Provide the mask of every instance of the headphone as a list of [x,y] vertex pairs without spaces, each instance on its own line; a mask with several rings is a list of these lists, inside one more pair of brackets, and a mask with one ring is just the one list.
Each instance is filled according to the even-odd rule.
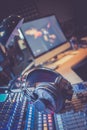
[[63,76],[56,72],[50,69],[46,68],[36,68],[29,72],[29,74],[27,76],[26,81],[29,85],[29,88],[32,88],[33,85],[34,89],[31,95],[30,96],[31,100],[33,100],[33,103],[36,109],[39,111],[48,113],[53,112],[58,113],[63,107],[66,100],[71,100],[72,98],[73,91],[70,82],[67,81]]

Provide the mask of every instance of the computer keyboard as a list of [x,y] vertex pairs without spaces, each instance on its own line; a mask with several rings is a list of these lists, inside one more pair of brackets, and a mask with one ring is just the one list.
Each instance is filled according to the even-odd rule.
[[0,130],[87,130],[87,82],[83,83],[80,83],[73,85],[74,95],[73,93],[72,101],[66,101],[64,108],[62,109],[60,113],[56,114],[57,113],[52,113],[46,114],[48,113],[42,113],[36,110],[34,106],[31,102],[28,101],[27,97],[22,94],[20,90],[20,92],[10,93],[8,96],[7,100],[4,102],[0,102]]
[[73,58],[74,55],[67,55],[62,58],[50,64],[45,65],[47,66],[47,67],[55,70],[56,69],[68,61],[72,58]]

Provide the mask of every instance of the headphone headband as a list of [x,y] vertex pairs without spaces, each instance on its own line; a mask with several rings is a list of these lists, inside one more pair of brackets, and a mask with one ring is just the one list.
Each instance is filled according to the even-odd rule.
[[47,68],[37,68],[36,70],[36,68],[32,70],[28,75],[26,81],[28,81],[30,85],[31,85],[38,82],[54,82],[55,80],[60,74],[55,72],[55,71],[52,70]]

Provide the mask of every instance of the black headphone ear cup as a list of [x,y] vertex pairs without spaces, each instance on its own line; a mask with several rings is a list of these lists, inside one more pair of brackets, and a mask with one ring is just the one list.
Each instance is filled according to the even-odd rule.
[[[51,90],[51,85],[48,83],[44,82],[39,84],[36,86],[36,88],[33,93],[35,96],[36,94],[38,98],[36,100],[34,104],[35,104],[36,108],[40,111],[43,111],[41,110],[46,111],[48,107],[54,110],[52,111],[55,111],[56,107],[56,105],[54,99],[51,94],[52,92],[53,94],[53,90]],[[41,107],[42,105],[43,107],[44,108]]]
[[[48,112],[50,110],[56,112],[60,111],[61,107],[62,109],[62,103],[63,105],[62,101],[62,97],[60,93],[58,91],[57,93],[55,88],[52,84],[48,83],[43,83],[45,82],[41,83],[36,87],[36,88],[33,93],[33,94],[37,96],[37,98],[34,104],[35,104],[36,108],[40,111],[43,111],[41,110]],[[43,107],[44,108],[41,107],[42,105]]]
[[55,112],[58,113],[62,108],[64,104],[64,99],[61,91],[59,90],[61,89],[56,88],[55,85],[49,84],[51,85],[46,86],[49,88],[49,92],[51,92],[51,95],[54,99],[54,103],[55,101],[56,107]]

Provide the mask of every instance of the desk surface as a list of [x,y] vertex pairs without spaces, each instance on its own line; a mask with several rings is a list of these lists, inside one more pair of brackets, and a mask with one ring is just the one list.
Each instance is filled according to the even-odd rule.
[[[57,63],[59,66],[60,67],[57,69],[55,70],[61,74],[69,81],[73,84],[76,83],[84,81],[72,70],[72,67],[79,63],[81,61],[85,58],[87,57],[87,48],[81,48],[77,50],[71,50],[65,53],[65,55],[62,59],[61,61],[61,59],[57,61]],[[69,60],[67,60],[63,59],[66,58],[66,55]],[[65,60],[65,61],[64,63],[63,60]],[[68,58],[69,57],[71,58]]]
[[[52,67],[58,65],[56,66],[60,66],[54,71],[57,71],[59,73],[68,80],[71,84],[75,84],[80,82],[84,82],[83,81],[72,69],[72,67],[73,67],[83,60],[83,59],[87,57],[87,48],[81,48],[77,50],[70,50],[66,52],[59,55],[58,56],[58,61],[57,61],[50,65],[45,66],[45,67],[52,68]],[[23,72],[23,73],[27,72],[25,71],[30,68],[30,66],[28,66]]]

